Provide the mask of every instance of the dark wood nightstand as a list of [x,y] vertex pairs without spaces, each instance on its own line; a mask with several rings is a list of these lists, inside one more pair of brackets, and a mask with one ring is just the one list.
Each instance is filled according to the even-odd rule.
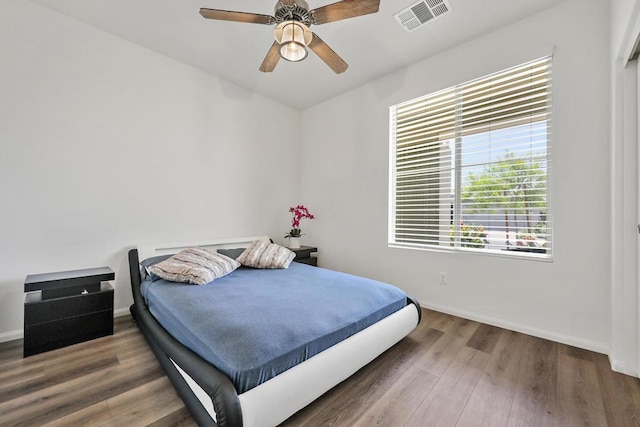
[[26,276],[25,284],[24,321],[24,357],[108,335],[113,335],[114,288],[106,281],[115,279],[113,271],[107,267]]
[[312,255],[312,253],[317,253],[317,247],[301,246],[300,248],[294,249],[289,249],[296,254],[296,256],[293,261],[306,264],[314,266],[317,266],[317,257]]

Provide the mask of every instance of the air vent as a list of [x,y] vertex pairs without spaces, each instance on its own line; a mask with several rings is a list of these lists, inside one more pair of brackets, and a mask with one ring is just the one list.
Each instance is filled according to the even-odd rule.
[[408,7],[393,15],[407,32],[411,32],[425,24],[435,19],[452,10],[450,3],[446,0],[423,0]]

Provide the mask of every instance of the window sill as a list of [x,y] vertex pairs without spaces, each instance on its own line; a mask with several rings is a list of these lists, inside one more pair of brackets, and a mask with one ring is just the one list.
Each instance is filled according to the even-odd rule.
[[500,250],[486,249],[454,248],[441,247],[417,245],[401,244],[391,242],[387,243],[389,248],[400,249],[418,250],[422,251],[443,253],[456,254],[474,255],[514,259],[527,261],[548,262],[553,262],[553,254],[546,254],[546,249],[540,248],[515,247],[511,249]]

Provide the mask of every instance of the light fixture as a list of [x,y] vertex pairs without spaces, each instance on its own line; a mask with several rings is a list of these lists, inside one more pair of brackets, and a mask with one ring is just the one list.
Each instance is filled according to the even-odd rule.
[[308,53],[306,46],[311,42],[313,35],[309,28],[304,24],[298,21],[291,20],[282,22],[275,27],[274,34],[276,41],[280,44],[279,53],[282,58],[292,62],[296,62],[305,59]]

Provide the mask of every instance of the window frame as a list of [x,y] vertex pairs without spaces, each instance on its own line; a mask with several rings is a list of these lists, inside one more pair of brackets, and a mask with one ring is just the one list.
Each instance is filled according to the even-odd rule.
[[[393,105],[389,109],[389,191],[388,246],[395,248],[414,249],[450,253],[463,253],[552,262],[554,255],[554,242],[553,212],[551,155],[553,120],[553,55],[546,55],[484,76]],[[461,245],[462,189],[462,179],[463,169],[461,159],[461,146],[463,134],[460,130],[460,123],[458,90],[478,82],[509,73],[509,71],[544,61],[546,66],[545,76],[546,80],[546,107],[543,120],[529,122],[530,127],[543,122],[546,128],[544,143],[545,199],[544,209],[545,213],[546,237],[545,253],[539,253],[535,251],[480,248],[465,247]],[[440,243],[427,241],[419,243],[398,242],[396,238],[397,226],[397,218],[396,191],[398,187],[396,166],[398,151],[396,137],[396,107],[417,102],[438,96],[452,90],[456,92],[455,99],[456,105],[453,126],[456,130],[453,138],[455,146],[452,156],[455,184],[451,206],[452,246]],[[515,124],[503,127],[505,129],[514,129],[522,125]],[[470,135],[480,135],[489,131],[471,132]],[[441,226],[438,235],[441,243],[443,238]],[[496,165],[499,161],[493,161],[491,165]],[[515,226],[512,233],[517,234]],[[428,225],[427,220],[423,224]]]

